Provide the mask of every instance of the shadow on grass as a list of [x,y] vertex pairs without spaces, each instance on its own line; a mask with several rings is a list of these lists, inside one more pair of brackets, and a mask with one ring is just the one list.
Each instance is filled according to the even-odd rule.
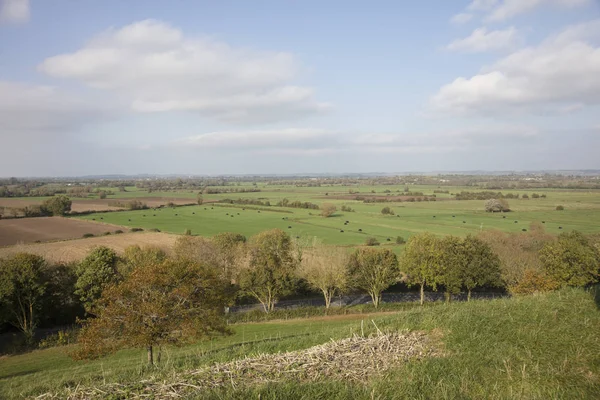
[[11,374],[5,375],[0,376],[0,381],[17,377],[24,376],[42,371],[39,369],[33,369],[31,370],[16,372]]
[[595,284],[597,285],[593,285],[590,289],[591,294],[594,299],[597,309],[600,310],[600,284]]

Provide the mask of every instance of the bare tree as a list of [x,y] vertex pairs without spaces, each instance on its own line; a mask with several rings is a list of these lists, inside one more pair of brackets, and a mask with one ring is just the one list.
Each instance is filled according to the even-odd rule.
[[300,277],[305,279],[312,288],[322,291],[324,297],[326,308],[330,307],[333,296],[347,289],[349,282],[347,267],[349,260],[349,255],[345,248],[325,246],[321,244],[316,244],[315,246],[304,250],[298,273]]

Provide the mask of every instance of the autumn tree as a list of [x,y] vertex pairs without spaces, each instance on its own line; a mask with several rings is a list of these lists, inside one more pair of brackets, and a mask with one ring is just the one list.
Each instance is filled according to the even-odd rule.
[[570,286],[579,287],[598,282],[600,275],[600,251],[594,246],[590,242],[584,235],[574,230],[573,232],[561,234],[556,241],[548,243],[544,246],[540,252],[540,257],[547,275],[563,286]]
[[174,258],[186,261],[192,261],[215,266],[218,262],[218,250],[217,248],[211,239],[199,236],[184,235],[178,237],[176,240],[172,250],[173,252]]
[[485,202],[485,211],[488,212],[503,212],[510,211],[510,209],[508,203],[505,199],[490,199]]
[[363,248],[358,248],[350,257],[348,265],[348,273],[350,280],[352,286],[366,291],[371,297],[374,305],[376,309],[381,301],[381,293],[390,286],[399,281],[400,277],[400,272],[397,257],[391,250],[387,249]]
[[54,196],[46,200],[42,203],[42,209],[51,214],[55,216],[63,216],[71,210],[72,201],[67,196],[63,195],[57,195],[59,196]]
[[154,348],[159,347],[158,360],[160,362],[160,347],[167,344],[178,345],[191,342],[200,338],[227,331],[223,316],[224,308],[230,301],[228,283],[221,279],[216,268],[198,263],[168,260],[137,266],[126,279],[105,289],[101,297],[94,305],[94,313],[97,317],[86,320],[78,337],[79,347],[72,355],[75,359],[96,358],[116,351],[122,348],[146,348],[149,365],[154,363]]
[[249,244],[247,261],[245,267],[240,271],[239,284],[242,291],[255,298],[263,305],[264,311],[268,313],[274,309],[275,302],[282,296],[292,292],[295,284],[295,271],[297,266],[292,253],[292,242],[290,236],[280,229],[273,229],[258,234],[252,237]]
[[203,198],[202,193],[198,193],[197,198],[197,203],[198,205],[202,205],[203,203]]
[[216,252],[216,262],[221,271],[223,277],[231,282],[237,281],[237,278],[239,267],[244,261],[246,253],[246,237],[240,234],[228,232],[223,232],[212,237],[212,243],[214,244]]
[[321,205],[321,215],[324,217],[329,217],[333,215],[337,210],[337,208],[334,204],[330,203],[325,203]]
[[136,268],[149,264],[161,263],[166,260],[167,256],[164,250],[153,246],[148,246],[143,248],[138,245],[132,245],[125,248],[119,271],[121,275],[127,275]]
[[25,253],[19,253],[6,259],[0,259],[0,317],[20,330],[25,336],[28,344],[32,343],[35,330],[39,317],[38,313],[42,305],[43,296],[46,290],[46,284],[44,280],[44,270],[47,264],[42,256]]
[[408,285],[419,285],[420,289],[420,304],[424,305],[424,289],[426,285],[436,286],[436,276],[438,268],[441,251],[439,239],[429,233],[421,233],[410,237],[406,245],[401,261],[401,270],[406,276]]
[[326,309],[330,307],[333,296],[345,290],[348,285],[348,278],[347,267],[349,260],[349,255],[344,248],[324,246],[320,243],[315,246],[304,250],[298,273],[300,277],[306,280],[311,287],[322,292],[324,297]]
[[93,303],[100,298],[103,290],[108,286],[117,282],[121,279],[121,275],[118,270],[118,265],[119,259],[116,253],[112,249],[102,246],[93,249],[79,264],[76,269],[77,281],[75,285],[75,294],[78,295],[86,310],[91,310]]

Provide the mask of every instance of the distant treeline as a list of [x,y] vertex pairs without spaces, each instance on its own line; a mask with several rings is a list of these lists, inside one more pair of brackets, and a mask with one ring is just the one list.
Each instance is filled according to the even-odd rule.
[[[455,200],[479,200],[502,199],[519,199],[520,195],[511,193],[504,194],[500,192],[487,191],[475,192],[462,191],[462,192],[455,194]],[[534,193],[530,196],[533,198],[546,198],[546,194],[540,194]],[[528,199],[529,195],[523,193],[522,198],[524,199]]]

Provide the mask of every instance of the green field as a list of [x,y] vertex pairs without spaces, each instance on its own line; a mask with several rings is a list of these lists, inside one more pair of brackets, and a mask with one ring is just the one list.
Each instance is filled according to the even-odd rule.
[[[316,236],[326,244],[343,245],[363,244],[367,237],[377,237],[382,243],[393,242],[398,235],[407,238],[414,234],[425,231],[443,235],[451,234],[461,236],[482,230],[497,229],[508,232],[518,232],[529,228],[530,223],[544,221],[547,232],[557,234],[563,231],[577,230],[586,233],[600,232],[600,191],[530,190],[503,190],[502,193],[534,194],[546,194],[548,198],[509,200],[512,213],[494,214],[484,212],[484,200],[452,200],[449,194],[438,194],[438,202],[410,202],[366,203],[354,200],[335,200],[335,196],[348,195],[350,189],[369,196],[373,190],[379,196],[389,189],[395,195],[404,188],[389,186],[359,186],[304,187],[257,185],[261,192],[212,194],[203,196],[206,203],[227,198],[259,199],[274,204],[284,198],[319,204],[326,202],[334,203],[339,211],[330,218],[321,217],[318,210],[271,207],[259,211],[250,206],[205,203],[201,206],[191,206],[162,209],[89,214],[78,218],[147,229],[155,228],[165,232],[180,233],[190,229],[192,234],[209,236],[224,231],[238,232],[248,236],[267,229],[280,228],[295,236]],[[148,192],[131,187],[110,197],[133,197],[141,199],[154,196],[195,198],[196,194],[189,192]],[[433,194],[434,186],[415,186],[410,190]],[[452,193],[477,189],[466,187],[444,187]],[[379,211],[386,206],[391,207],[397,215],[385,216]],[[340,212],[341,205],[350,206],[355,212]],[[565,211],[555,211],[556,205],[564,205]]]
[[375,376],[365,385],[329,380],[309,383],[293,382],[278,382],[256,387],[227,387],[217,391],[197,393],[195,398],[250,398],[273,399],[281,398],[394,399],[454,399],[481,398],[506,399],[597,399],[600,386],[600,299],[591,292],[580,289],[568,289],[538,296],[444,304],[438,303],[422,308],[417,306],[393,313],[306,319],[232,325],[233,335],[180,348],[167,348],[159,368],[146,369],[144,350],[125,350],[105,358],[87,362],[74,362],[66,355],[68,347],[46,349],[0,359],[0,398],[15,398],[38,395],[47,391],[60,392],[64,387],[97,386],[113,382],[129,383],[134,389],[143,378],[168,379],[176,372],[259,354],[301,349],[361,332],[361,319],[367,335],[375,331],[373,320],[382,331],[421,330],[439,335],[444,356],[406,363],[389,372]]

